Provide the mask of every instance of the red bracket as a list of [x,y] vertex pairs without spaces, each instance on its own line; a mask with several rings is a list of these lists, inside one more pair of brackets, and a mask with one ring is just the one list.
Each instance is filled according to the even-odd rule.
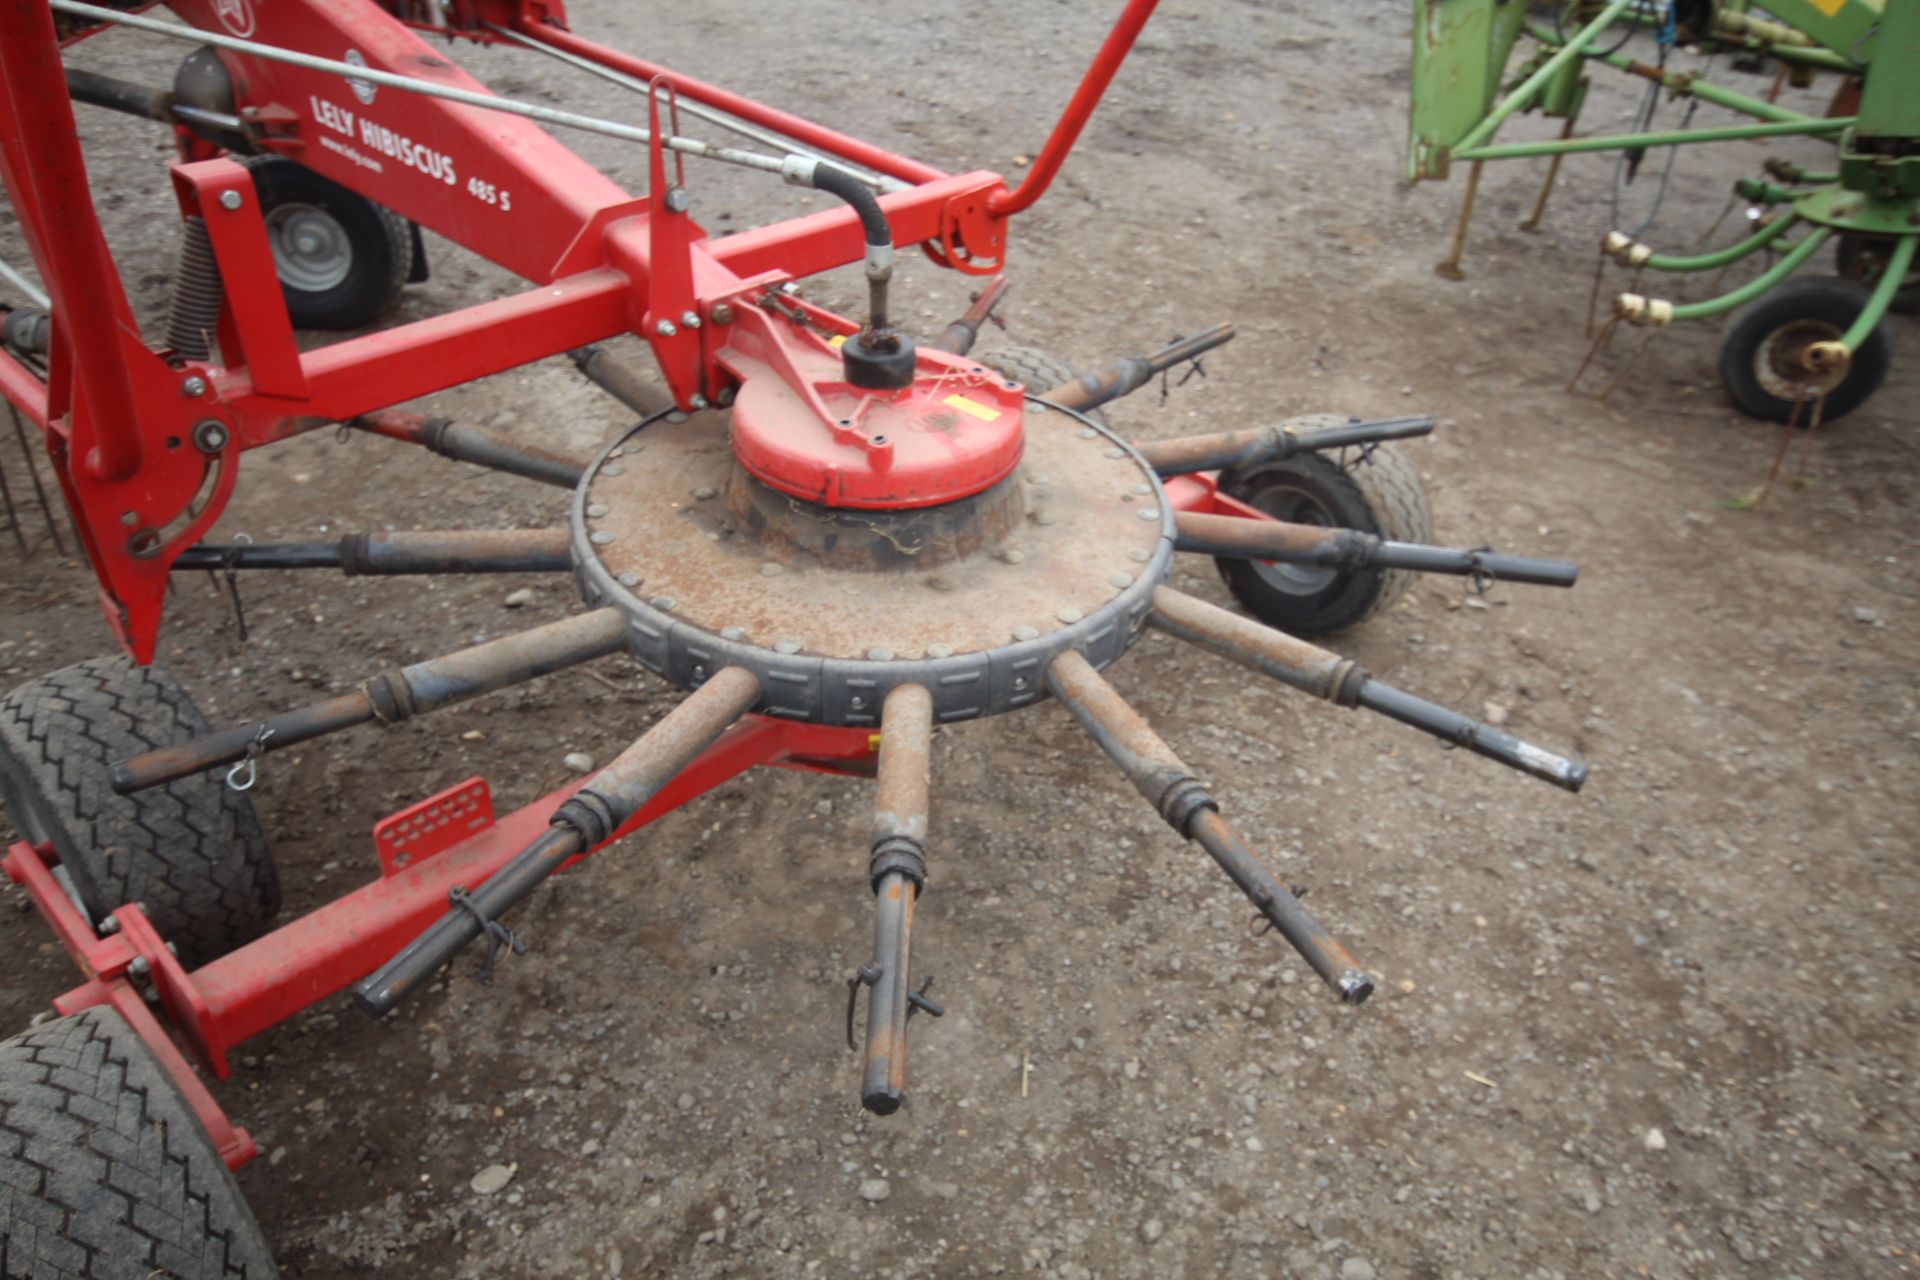
[[390,877],[407,868],[454,847],[494,825],[494,815],[489,786],[483,778],[475,776],[379,821],[372,830],[383,876]]
[[222,1045],[217,1042],[217,1028],[204,997],[137,905],[122,906],[113,913],[115,932],[98,935],[53,874],[58,857],[50,843],[35,847],[23,841],[10,847],[2,863],[8,879],[21,885],[88,980],[52,1001],[55,1011],[65,1016],[102,1004],[111,1004],[142,1039],[196,1115],[229,1168],[237,1168],[258,1153],[256,1145],[246,1130],[232,1124],[164,1025],[152,1013],[130,978],[143,973],[150,979],[170,1023],[220,1079],[230,1074]]

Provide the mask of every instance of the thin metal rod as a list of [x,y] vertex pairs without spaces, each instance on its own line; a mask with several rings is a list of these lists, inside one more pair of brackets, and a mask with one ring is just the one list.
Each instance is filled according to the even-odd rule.
[[419,445],[450,459],[512,474],[556,487],[575,489],[585,472],[585,464],[478,428],[445,420],[394,410],[383,410],[350,420],[345,425],[377,435]]
[[[873,174],[843,157],[831,155],[698,102],[687,96],[678,96],[677,103],[679,110],[764,145],[793,154],[831,163],[846,169],[859,181],[884,193],[911,189],[910,185],[897,179]],[[644,95],[650,91],[645,82],[615,69],[597,63],[544,41],[484,20],[481,24],[498,35],[586,72]]]
[[1611,0],[1607,7],[1574,35],[1499,103],[1454,146],[1455,157],[1491,138],[1501,124],[1516,111],[1529,106],[1542,87],[1564,66],[1578,56],[1636,0]]
[[1044,392],[1040,397],[1048,402],[1081,412],[1091,410],[1138,389],[1158,374],[1232,340],[1237,330],[1232,323],[1221,323],[1193,336],[1179,339],[1160,350],[1144,356],[1124,357],[1096,371]]
[[339,569],[348,576],[385,576],[466,573],[483,574],[569,571],[572,567],[567,529],[555,528],[529,530],[402,531],[349,536],[330,543],[199,545],[187,548],[169,567],[173,570]]
[[13,499],[10,486],[7,481],[4,465],[0,463],[0,505],[4,506],[9,527],[17,544],[20,554],[24,558],[31,554],[22,528],[18,510]]
[[51,308],[51,300],[46,293],[9,264],[0,260],[0,279],[19,291],[40,310],[47,310]]
[[[544,124],[570,128],[639,143],[651,143],[652,133],[641,128],[559,109],[468,90],[216,33],[68,0],[48,0],[53,10],[103,23],[120,25],[181,41],[209,45],[265,59],[534,120]],[[662,142],[668,150],[773,173],[782,173],[783,159],[714,145],[673,135]]]
[[107,778],[114,792],[125,795],[247,757],[276,751],[323,735],[377,720],[391,724],[617,652],[625,645],[625,622],[618,610],[606,608],[498,639],[372,677],[357,689],[313,705],[130,757],[110,765]]
[[1587,781],[1588,766],[1519,739],[1495,727],[1454,712],[1383,683],[1339,655],[1164,586],[1155,590],[1150,623],[1163,632],[1343,707],[1365,707],[1574,793]]
[[1895,296],[1907,283],[1906,278],[1915,256],[1916,247],[1920,245],[1920,236],[1909,234],[1896,239],[1882,274],[1857,318],[1839,341],[1851,355],[1866,341],[1892,304]]
[[995,276],[975,298],[960,318],[950,323],[942,334],[929,345],[936,349],[963,356],[970,352],[977,338],[980,327],[986,322],[1011,286],[1005,276]]
[[643,417],[650,417],[678,408],[670,394],[660,387],[645,380],[630,367],[597,346],[585,346],[567,353],[584,376],[629,409]]
[[1501,554],[1485,549],[1448,548],[1393,541],[1353,529],[1307,525],[1264,519],[1182,512],[1176,514],[1176,550],[1220,557],[1317,565],[1348,570],[1395,569],[1569,588],[1577,579],[1578,567],[1570,562]]
[[926,879],[924,844],[928,827],[933,701],[925,687],[909,684],[895,687],[884,700],[869,873],[876,897],[873,962],[860,976],[870,986],[861,1092],[863,1107],[876,1114],[893,1114],[905,1099],[906,1031],[913,1004],[910,977],[911,933],[915,906]]
[[1670,272],[1689,272],[1709,270],[1728,265],[1769,244],[1783,235],[1798,222],[1797,216],[1789,215],[1775,219],[1752,235],[1723,249],[1696,255],[1667,255],[1653,254],[1643,264],[1647,269]]
[[373,1016],[383,1014],[432,976],[461,949],[485,932],[517,951],[522,950],[497,923],[498,918],[576,855],[602,844],[750,709],[762,692],[757,678],[741,667],[727,667],[697,689],[555,811],[552,830],[512,858],[443,917],[353,989],[357,1003]]
[[1137,442],[1135,447],[1153,470],[1162,477],[1248,467],[1286,459],[1303,452],[1333,449],[1424,436],[1435,430],[1434,418],[1424,415],[1369,421],[1357,421],[1336,425],[1298,428],[1285,424],[1150,442]]
[[[52,543],[57,553],[63,556],[68,554],[58,530],[58,523],[55,519],[44,487],[38,473],[34,457],[34,451],[28,440],[23,420],[18,409],[9,401],[7,406],[23,458]],[[75,536],[78,543],[77,529]]]
[[1198,842],[1271,923],[1345,1002],[1358,1005],[1372,993],[1374,983],[1351,955],[1248,848],[1238,834],[1218,813],[1218,806],[1169,747],[1077,651],[1068,650],[1048,664],[1047,686],[1103,749],[1119,765],[1135,787],[1183,837]]
[[1464,279],[1464,274],[1459,265],[1463,256],[1483,165],[1481,161],[1475,160],[1470,169],[1448,256],[1434,267],[1435,273],[1445,279],[1456,281]]
[[1636,148],[1647,148],[1784,136],[1822,136],[1845,131],[1855,125],[1855,118],[1841,117],[1646,133],[1559,139],[1481,147],[1454,152],[1454,158],[1479,161]]
[[1825,244],[1834,232],[1830,226],[1821,225],[1814,228],[1776,263],[1747,284],[1719,297],[1675,306],[1670,318],[1673,322],[1706,318],[1732,310],[1765,293],[1794,272]]

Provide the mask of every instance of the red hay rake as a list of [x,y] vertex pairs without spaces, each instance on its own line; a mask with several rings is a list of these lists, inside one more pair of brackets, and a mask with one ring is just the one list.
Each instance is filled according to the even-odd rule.
[[[1113,435],[1093,411],[1232,336],[1228,325],[1083,377],[1031,353],[970,354],[1003,280],[935,340],[916,343],[888,318],[895,247],[974,276],[1000,273],[1010,218],[1043,194],[1155,4],[1130,0],[1020,186],[989,172],[946,173],[579,37],[556,0],[177,0],[178,24],[62,0],[4,0],[0,142],[7,191],[49,296],[5,315],[0,392],[40,433],[115,635],[130,658],[86,662],[28,684],[0,704],[0,787],[24,838],[4,858],[85,979],[53,1003],[63,1018],[0,1046],[0,1119],[26,1126],[25,1078],[114,1061],[165,1073],[227,1167],[255,1154],[194,1069],[225,1079],[234,1046],[347,986],[370,1012],[386,1012],[477,938],[488,948],[481,976],[522,945],[501,918],[541,880],[756,765],[878,778],[867,879],[876,899],[874,955],[849,981],[849,1040],[867,987],[861,1101],[883,1115],[904,1101],[907,1021],[942,1009],[908,974],[913,905],[928,881],[929,745],[934,726],[1059,699],[1181,837],[1197,842],[1345,1002],[1360,1004],[1373,980],[1245,844],[1189,769],[1099,674],[1153,626],[1338,705],[1371,709],[1573,791],[1585,766],[1387,685],[1308,639],[1382,607],[1409,570],[1571,586],[1573,565],[1426,544],[1425,496],[1383,442],[1431,431],[1430,419],[1318,419],[1138,446]],[[622,650],[687,695],[595,775],[496,818],[484,780],[465,781],[380,823],[378,877],[278,929],[273,868],[245,792],[263,755],[361,724],[392,723]],[[194,568],[396,574],[571,573],[586,609],[578,616],[374,676],[322,702],[215,731],[151,662],[170,573]],[[370,533],[319,544],[203,545],[252,449],[339,424],[569,491],[568,518],[550,529]],[[141,334],[95,216],[69,99],[162,119],[176,130],[183,249],[164,340]],[[568,351],[642,421],[586,462],[390,406]],[[415,32],[535,48],[622,81],[645,96],[646,128],[496,97]],[[524,277],[526,291],[301,352],[294,327],[362,325],[420,263],[423,226]],[[837,201],[810,216],[716,237],[696,222],[686,156],[748,166]],[[60,48],[116,24],[195,43],[172,93],[63,69]],[[554,140],[541,125],[591,130],[648,147],[649,193],[636,199]],[[271,1258],[225,1173],[219,1238],[230,1273],[271,1274]],[[1215,556],[1252,621],[1166,586],[1179,552]],[[853,321],[802,299],[795,280],[863,262],[869,314]],[[217,1275],[206,1241],[157,1239],[136,1263]],[[593,346],[631,332],[652,348],[664,396]],[[147,820],[168,805],[194,822],[102,853],[100,836]],[[684,137],[681,119],[697,115],[754,143],[744,150]],[[73,1226],[9,1245],[47,1257],[83,1238]]]

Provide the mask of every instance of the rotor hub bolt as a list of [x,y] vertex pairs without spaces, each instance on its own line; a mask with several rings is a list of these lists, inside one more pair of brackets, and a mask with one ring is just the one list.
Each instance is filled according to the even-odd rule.
[[709,317],[714,324],[723,325],[731,323],[734,317],[733,309],[727,303],[717,303],[709,310]]
[[230,189],[221,193],[217,200],[223,209],[230,211],[238,210],[242,205],[244,199],[238,190]]
[[655,332],[661,337],[673,337],[678,331],[672,320],[662,319],[655,324]]
[[190,398],[197,398],[205,394],[207,390],[207,384],[204,378],[197,375],[190,375],[181,382],[180,387],[181,394]]
[[217,454],[225,449],[230,439],[230,434],[225,424],[215,420],[207,420],[196,425],[192,432],[192,439],[196,448],[206,454]]
[[703,323],[697,313],[692,310],[685,310],[681,316],[681,324],[688,329],[698,329]]

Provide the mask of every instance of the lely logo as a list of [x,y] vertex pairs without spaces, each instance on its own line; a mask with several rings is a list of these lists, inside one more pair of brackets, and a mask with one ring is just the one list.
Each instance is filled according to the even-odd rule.
[[250,37],[255,29],[255,17],[252,6],[252,0],[216,0],[214,7],[215,14],[223,25],[237,37]]
[[[348,83],[357,99],[363,104],[372,104],[378,87],[373,82],[349,77]],[[368,65],[363,55],[356,49],[349,48],[342,58],[346,63],[359,67],[364,67]]]

